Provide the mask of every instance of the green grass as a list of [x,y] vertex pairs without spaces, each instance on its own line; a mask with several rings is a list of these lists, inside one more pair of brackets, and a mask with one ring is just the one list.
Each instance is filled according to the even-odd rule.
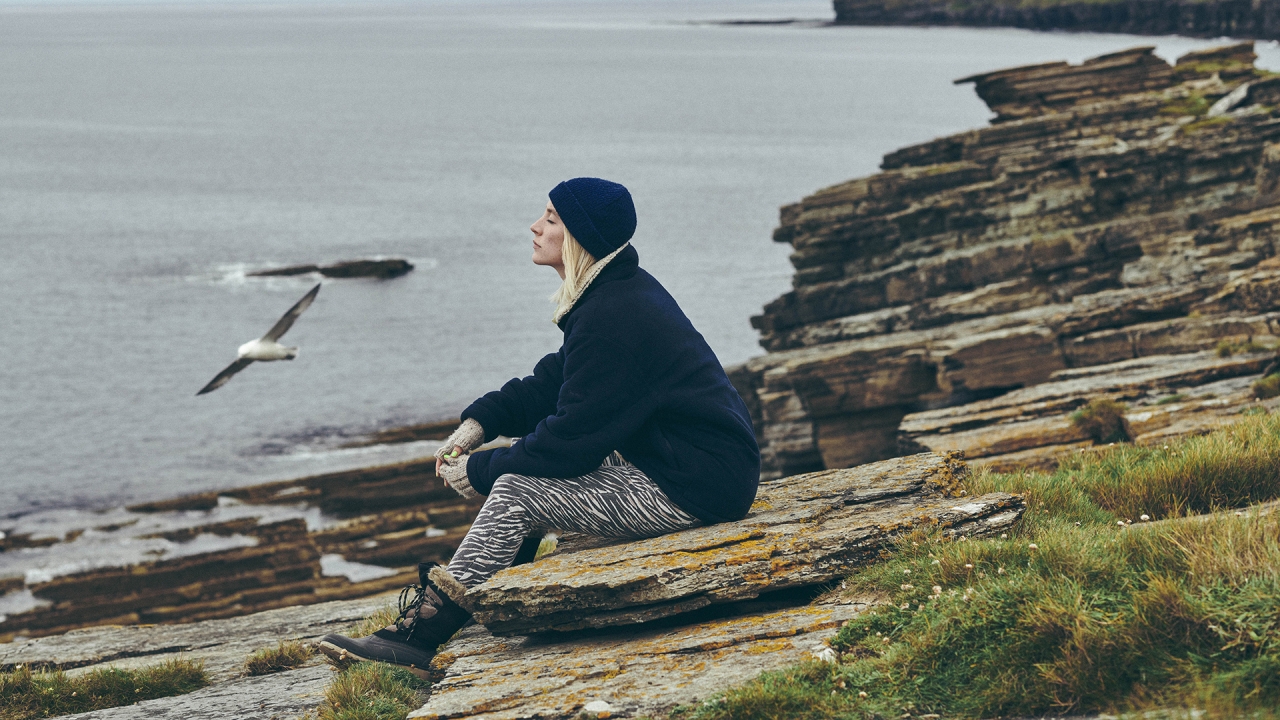
[[299,667],[307,663],[314,654],[314,650],[311,646],[295,641],[280,641],[276,647],[260,649],[249,656],[246,661],[245,665],[246,675],[253,676],[271,674]]
[[385,628],[394,624],[400,615],[394,605],[386,605],[364,619],[353,624],[344,634],[350,637],[364,637],[372,634],[378,630]]
[[97,669],[71,678],[62,671],[35,671],[20,666],[13,671],[0,673],[0,720],[25,720],[50,717],[133,704],[139,701],[184,694],[206,686],[209,682],[201,661],[172,660],[153,666],[131,670],[111,668]]
[[1159,113],[1165,115],[1181,115],[1200,116],[1205,115],[1213,102],[1198,94],[1191,94],[1186,97],[1171,100],[1159,109]]
[[1192,134],[1201,130],[1226,124],[1232,122],[1232,118],[1227,116],[1217,116],[1219,117],[1206,118],[1188,123],[1182,126],[1182,132],[1185,134]]
[[1276,373],[1256,381],[1253,386],[1254,396],[1259,399],[1269,399],[1275,397],[1280,396],[1280,373]]
[[1159,399],[1156,403],[1156,405],[1165,405],[1180,402],[1186,399],[1188,395],[1181,393],[1170,395]]
[[370,662],[354,665],[340,672],[325,690],[325,698],[314,717],[318,720],[404,720],[408,714],[422,705],[430,684],[405,669],[383,663]]
[[763,676],[700,705],[680,709],[675,715],[698,720],[789,718],[886,718],[936,713],[948,718],[1135,711],[1153,708],[1202,708],[1214,716],[1276,717],[1280,694],[1280,516],[1229,512],[1188,520],[1185,515],[1280,498],[1280,417],[1257,413],[1220,432],[1155,449],[1124,445],[1075,457],[1054,473],[976,474],[968,481],[970,495],[999,490],[1023,493],[1028,511],[1006,538],[952,541],[923,531],[904,537],[889,560],[848,577],[849,593],[883,598],[886,603],[845,624],[831,644],[841,654],[838,663],[809,662]]
[[1124,416],[1128,408],[1123,404],[1107,398],[1096,398],[1071,414],[1069,418],[1072,425],[1089,435],[1096,443],[1103,444],[1129,441],[1132,435]]
[[1244,341],[1236,341],[1224,340],[1218,343],[1216,347],[1216,352],[1219,357],[1229,357],[1235,354],[1242,353],[1252,353],[1268,351],[1274,349],[1270,346],[1264,345],[1256,342],[1251,338]]

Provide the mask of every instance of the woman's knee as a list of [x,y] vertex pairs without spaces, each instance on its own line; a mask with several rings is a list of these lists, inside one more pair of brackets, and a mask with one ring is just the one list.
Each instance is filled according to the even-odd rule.
[[514,474],[503,474],[496,479],[492,487],[488,496],[489,499],[500,498],[506,501],[523,497],[525,493],[522,487],[521,476]]

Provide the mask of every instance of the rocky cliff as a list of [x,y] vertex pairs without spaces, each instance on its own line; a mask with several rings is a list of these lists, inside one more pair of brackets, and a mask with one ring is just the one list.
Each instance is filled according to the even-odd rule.
[[1262,39],[1280,38],[1280,4],[1272,0],[1106,0],[1087,2],[1064,0],[1040,0],[1036,2],[1021,0],[985,0],[981,2],[961,2],[953,0],[834,0],[837,23],[864,25],[932,25],[1005,26],[1043,30],[1091,31],[1159,35],[1174,34],[1197,37],[1244,37]]
[[[885,156],[881,173],[824,189],[783,210],[773,239],[793,246],[794,287],[751,319],[769,353],[729,371],[752,409],[762,447],[766,477],[854,465],[944,443],[921,442],[930,432],[949,433],[998,422],[976,416],[944,427],[935,419],[984,412],[943,410],[1008,396],[1002,422],[1025,415],[1012,392],[1052,381],[1075,382],[1069,397],[1029,415],[1057,424],[1092,397],[1127,387],[1122,399],[1155,403],[1192,385],[1256,376],[1264,370],[1280,327],[1280,273],[1274,262],[1280,218],[1280,80],[1254,68],[1251,43],[1188,54],[1171,66],[1143,47],[1074,64],[1052,63],[966,77],[998,116],[990,126],[904,148]],[[1205,353],[1200,371],[1134,380],[1174,364],[1156,358]],[[990,457],[1041,446],[1079,444],[1083,437],[1061,434],[985,452]],[[1233,389],[1243,398],[1250,384],[1241,379]],[[1209,425],[1190,423],[1183,430],[1197,433]],[[907,424],[908,415],[933,412]]]

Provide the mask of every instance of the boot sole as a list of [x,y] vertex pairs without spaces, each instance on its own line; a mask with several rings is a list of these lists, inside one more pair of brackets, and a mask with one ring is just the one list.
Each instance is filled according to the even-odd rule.
[[351,651],[323,641],[318,644],[318,649],[341,669],[345,669],[359,662],[382,662],[404,668],[424,680],[431,680],[431,674],[427,669],[419,668],[414,665],[402,665],[395,663],[363,657]]

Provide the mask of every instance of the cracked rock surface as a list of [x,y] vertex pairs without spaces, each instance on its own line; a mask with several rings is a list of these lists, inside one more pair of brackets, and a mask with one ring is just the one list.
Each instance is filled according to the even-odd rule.
[[461,603],[494,634],[505,635],[629,625],[696,610],[710,605],[748,600],[767,592],[821,584],[838,578],[871,561],[900,533],[918,527],[940,526],[949,533],[982,535],[1007,529],[1019,516],[1024,505],[1019,497],[998,492],[972,498],[955,496],[966,471],[959,454],[922,453],[852,468],[806,474],[762,484],[751,513],[742,521],[698,528],[626,544],[559,552],[534,563],[507,569],[467,592]]
[[107,666],[127,668],[156,664],[167,660],[181,658],[204,661],[206,670],[215,684],[241,676],[245,659],[256,650],[273,647],[280,641],[292,640],[303,641],[316,639],[328,633],[341,631],[394,601],[394,594],[373,597],[284,608],[239,617],[175,625],[105,626],[72,631],[64,634],[0,644],[0,670],[11,670],[17,665],[70,671]]
[[607,634],[565,639],[541,637],[497,638],[480,627],[467,628],[447,646],[434,665],[448,667],[426,704],[408,717],[440,719],[513,720],[524,718],[568,718],[576,716],[588,703],[603,701],[612,706],[614,717],[659,716],[677,705],[695,702],[753,678],[762,671],[776,669],[806,659],[847,620],[865,609],[867,604],[820,604],[708,621],[677,628],[631,628]]

